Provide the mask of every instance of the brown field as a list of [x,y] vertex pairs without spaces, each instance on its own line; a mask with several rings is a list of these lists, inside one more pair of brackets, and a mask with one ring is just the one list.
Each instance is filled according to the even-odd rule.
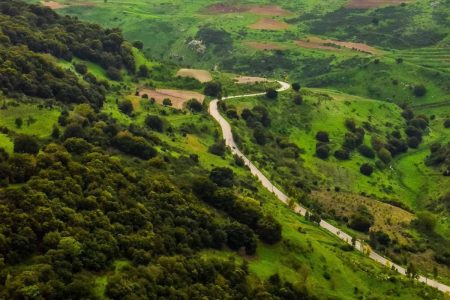
[[367,9],[380,7],[390,5],[399,5],[402,3],[406,3],[412,1],[410,0],[351,0],[346,4],[345,8],[358,9]]
[[250,84],[262,82],[269,82],[270,80],[260,77],[243,76],[239,76],[233,79],[238,83],[236,84]]
[[399,242],[404,244],[410,242],[406,232],[407,227],[414,218],[413,214],[395,206],[370,198],[344,192],[314,191],[311,196],[317,200],[325,211],[329,212],[333,209],[337,216],[345,216],[350,217],[357,209],[361,205],[366,206],[374,217],[374,224],[371,228],[371,230],[381,230],[390,235],[391,238],[397,238]]
[[287,23],[272,19],[265,18],[260,20],[255,23],[248,26],[248,27],[252,29],[263,30],[284,30],[289,28],[289,26]]
[[256,15],[267,16],[286,16],[291,14],[282,8],[278,6],[274,5],[234,5],[222,3],[219,3],[208,6],[203,12],[207,14],[222,14],[239,13],[243,13],[248,12]]
[[162,104],[164,99],[170,99],[172,102],[172,107],[179,109],[183,109],[185,104],[188,100],[195,99],[202,103],[204,102],[205,96],[197,92],[181,90],[162,89],[158,89],[154,90],[146,88],[140,88],[139,91],[141,95],[146,94],[151,98],[154,98],[158,104]]
[[64,8],[67,6],[65,5],[64,5],[55,1],[41,1],[41,3],[42,5],[50,8],[55,10]]
[[[335,51],[339,50],[339,47],[343,47],[349,49],[366,53],[373,54],[379,54],[382,52],[377,49],[366,44],[361,43],[347,42],[339,41],[328,39],[323,39],[316,37],[310,36],[307,40],[299,41],[294,42],[301,47],[315,49],[333,50]],[[336,47],[332,45],[340,46]]]
[[202,83],[208,82],[212,80],[213,79],[210,73],[211,72],[209,72],[205,70],[193,69],[181,69],[177,72],[176,76],[193,78],[197,80]]
[[282,50],[286,48],[287,47],[274,43],[270,43],[251,41],[247,41],[242,44],[246,44],[245,45],[258,50],[268,51],[275,50]]

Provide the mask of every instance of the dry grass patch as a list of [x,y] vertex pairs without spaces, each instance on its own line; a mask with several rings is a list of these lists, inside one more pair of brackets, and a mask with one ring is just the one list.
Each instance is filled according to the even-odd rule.
[[248,26],[249,28],[259,30],[285,30],[289,28],[289,26],[287,23],[273,19],[263,18],[265,19],[261,19],[255,23]]
[[162,105],[165,98],[166,99],[170,99],[172,103],[172,107],[179,109],[183,109],[186,102],[192,99],[195,99],[202,103],[204,102],[205,96],[197,92],[183,90],[161,89],[156,89],[140,88],[139,91],[141,95],[147,94],[149,98],[154,98],[157,103]]
[[374,231],[380,230],[388,234],[393,239],[397,239],[400,244],[408,244],[410,241],[406,230],[410,223],[414,219],[414,215],[407,211],[400,208],[371,198],[344,192],[318,191],[314,191],[311,196],[320,203],[323,209],[329,213],[333,211],[337,216],[350,218],[354,212],[356,212],[359,206],[366,206],[370,212],[374,217],[374,224],[370,229]]
[[243,44],[252,48],[263,51],[282,50],[286,48],[285,46],[274,43],[263,42],[249,41],[245,41],[247,42],[243,42]]
[[287,16],[291,14],[291,13],[284,9],[279,6],[273,5],[269,5],[265,6],[250,6],[249,11],[249,12],[257,15],[268,16]]
[[381,53],[381,51],[375,48],[363,43],[359,43],[340,41],[329,39],[323,39],[318,37],[310,36],[306,40],[296,41],[294,42],[299,46],[305,48],[318,49],[338,51],[341,47],[356,51],[375,55]]
[[409,2],[412,0],[351,0],[346,4],[345,8],[358,9],[368,9],[380,7],[390,5],[400,5],[400,4]]
[[234,79],[235,80],[237,84],[252,84],[264,82],[271,82],[268,79],[260,77],[243,76],[239,76]]
[[204,70],[194,69],[183,69],[185,68],[181,69],[177,72],[176,76],[193,78],[197,80],[202,83],[203,83],[211,81],[213,79],[209,71]]

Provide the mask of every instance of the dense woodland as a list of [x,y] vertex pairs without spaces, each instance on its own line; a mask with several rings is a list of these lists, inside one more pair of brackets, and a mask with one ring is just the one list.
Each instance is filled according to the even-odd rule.
[[[6,97],[39,101],[61,108],[61,114],[50,139],[44,139],[15,133],[13,128],[2,128],[2,132],[14,137],[14,154],[9,154],[0,147],[0,299],[93,299],[97,297],[95,283],[96,274],[112,270],[118,261],[128,261],[107,283],[105,294],[114,299],[159,298],[198,299],[202,298],[269,299],[273,298],[294,299],[309,298],[305,290],[282,280],[275,274],[266,282],[250,281],[247,264],[201,257],[198,252],[204,249],[230,249],[255,254],[258,239],[270,245],[281,241],[281,226],[274,218],[264,215],[257,200],[239,195],[234,191],[250,188],[241,186],[231,168],[216,168],[210,171],[201,168],[196,156],[175,158],[161,155],[155,148],[166,145],[154,135],[154,131],[163,131],[164,127],[158,117],[148,118],[146,128],[135,126],[123,127],[106,114],[98,112],[110,86],[87,74],[83,77],[57,67],[56,59],[70,60],[80,58],[132,74],[135,68],[131,49],[118,30],[105,30],[95,25],[80,22],[73,18],[59,16],[49,9],[16,1],[0,1],[0,30],[1,88]],[[201,112],[202,106],[192,102],[189,107]],[[87,73],[82,66],[77,66],[78,73]]]

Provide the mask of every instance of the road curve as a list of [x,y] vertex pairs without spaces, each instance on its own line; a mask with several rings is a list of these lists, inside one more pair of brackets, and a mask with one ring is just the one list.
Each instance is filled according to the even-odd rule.
[[[223,118],[218,109],[218,104],[219,100],[215,99],[210,102],[209,107],[209,113],[219,124],[222,130],[223,136],[225,143],[231,150],[232,154],[236,155],[242,159],[251,172],[265,188],[277,196],[278,199],[286,205],[291,207],[292,210],[298,214],[305,216],[307,212],[305,208],[294,202],[289,202],[289,197],[276,187],[272,183],[238,148],[234,140],[230,124]],[[357,240],[355,243],[355,249],[366,254],[373,260],[387,267],[394,269],[399,273],[406,276],[406,269],[394,263],[375,252],[361,241]],[[347,243],[352,245],[352,237],[324,220],[321,220],[319,225],[330,233]],[[424,283],[445,293],[450,294],[450,287],[441,283],[423,276],[419,276],[417,280]],[[256,94],[251,94],[231,96],[222,98],[220,102],[228,99],[251,97],[264,95],[266,93],[254,93]],[[287,90],[290,88],[290,84],[284,82],[278,81],[281,86],[277,91],[282,92]]]

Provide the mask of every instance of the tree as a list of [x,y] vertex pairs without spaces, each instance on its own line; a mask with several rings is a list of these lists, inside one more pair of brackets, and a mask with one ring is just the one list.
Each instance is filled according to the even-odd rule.
[[218,156],[224,156],[226,151],[225,143],[222,139],[221,141],[218,141],[209,147],[208,150],[211,153]]
[[87,68],[86,64],[82,63],[75,63],[74,65],[75,69],[78,73],[82,75],[86,75],[88,71],[88,66]]
[[186,106],[188,109],[194,112],[199,112],[203,111],[203,105],[196,99],[191,99],[187,102]]
[[112,80],[116,81],[120,81],[122,80],[122,76],[120,70],[115,67],[111,66],[107,68],[107,72],[106,73],[108,77]]
[[427,232],[433,232],[436,226],[437,220],[436,222],[436,218],[432,213],[425,211],[417,213],[417,218],[414,222],[417,227]]
[[255,130],[253,132],[253,137],[254,137],[257,144],[261,145],[265,145],[267,141],[266,135],[264,130],[263,129],[258,127],[259,128],[255,128]]
[[327,143],[331,140],[329,140],[329,136],[328,132],[322,131],[318,131],[316,135],[316,140],[320,142]]
[[427,92],[427,91],[426,87],[422,84],[418,84],[413,87],[413,92],[416,97],[423,97]]
[[209,176],[210,180],[215,183],[219,186],[224,187],[232,187],[234,183],[234,173],[232,169],[224,167],[217,167],[213,169],[212,169]]
[[147,66],[145,65],[141,65],[139,66],[138,75],[140,77],[147,78],[149,75],[149,70]]
[[320,143],[320,142],[316,144],[316,156],[322,159],[326,159],[329,157],[329,153],[330,149],[328,145],[323,143]]
[[23,123],[23,121],[21,117],[19,117],[15,119],[15,123],[16,127],[20,129],[22,127]]
[[207,82],[204,89],[204,94],[208,96],[214,97],[218,97],[222,90],[222,86],[220,83],[216,82]]
[[153,130],[160,132],[163,132],[164,130],[164,121],[159,116],[153,115],[148,115],[145,120],[145,122],[146,126]]
[[371,176],[372,172],[373,174],[374,169],[372,165],[368,163],[365,163],[360,166],[360,171],[363,175],[367,176]]
[[61,134],[60,130],[58,126],[54,125],[52,131],[51,136],[53,137],[51,138],[57,139],[59,138]]
[[303,103],[303,97],[300,95],[295,95],[294,98],[294,103],[297,105],[302,105]]
[[272,99],[272,100],[276,99],[278,95],[278,91],[274,90],[276,89],[270,88],[266,90],[266,96],[268,99]]
[[300,90],[301,86],[298,82],[292,84],[292,89],[297,92]]
[[165,98],[162,103],[164,106],[172,106],[172,102],[171,99],[167,98]]
[[256,233],[258,234],[261,240],[269,244],[274,244],[281,240],[282,236],[281,234],[282,228],[281,224],[277,221],[271,216],[264,216],[264,217],[260,219],[257,223]]
[[368,146],[363,144],[358,147],[358,152],[362,155],[368,158],[369,158],[373,159],[375,156],[375,152]]
[[133,47],[138,48],[136,49],[142,50],[144,46],[144,45],[142,41],[137,41],[139,40],[133,42]]
[[334,154],[335,157],[340,160],[346,160],[350,159],[350,154],[348,150],[344,148],[338,150],[336,150]]
[[392,157],[391,152],[385,148],[381,148],[377,153],[377,154],[379,158],[383,163],[388,164],[390,161],[391,163]]
[[359,207],[357,211],[351,216],[349,223],[349,227],[356,230],[363,232],[368,232],[370,228],[374,223],[374,218],[372,214],[368,211],[366,207]]
[[445,128],[450,128],[450,118],[448,118],[444,120],[444,124],[443,122]]
[[131,115],[131,114],[133,111],[133,105],[131,101],[127,99],[126,99],[119,102],[118,107],[121,112],[127,115]]
[[39,146],[37,141],[34,137],[26,135],[20,135],[15,138],[14,143],[14,152],[17,153],[23,153],[36,155],[39,151]]

